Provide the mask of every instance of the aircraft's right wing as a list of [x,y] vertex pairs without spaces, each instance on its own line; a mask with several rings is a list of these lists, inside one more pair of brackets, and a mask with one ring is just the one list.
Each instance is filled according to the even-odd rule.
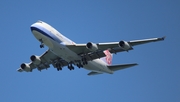
[[58,63],[62,66],[60,67],[67,66],[68,64],[68,62],[67,62],[53,53],[49,50],[47,51],[43,54],[40,56],[34,56],[36,55],[31,56],[31,60],[35,60],[33,62],[27,63],[23,63],[21,64],[21,68],[17,69],[17,71],[21,72],[25,71],[28,72],[32,72],[34,68],[35,69],[36,68],[41,71],[41,70],[46,69],[50,67],[50,64],[52,64],[56,69],[56,65],[54,64]]
[[[26,71],[27,72],[32,72],[34,68],[35,70],[36,68],[40,71],[44,69],[45,69],[49,68],[51,64],[55,67],[54,68],[68,66],[69,63],[64,60],[53,53],[49,50],[47,51],[43,54],[40,56],[38,56],[32,55],[30,59],[33,60],[32,62],[28,63],[22,63],[20,67],[22,67],[16,70],[20,72]],[[90,52],[86,54],[82,54],[78,55],[81,56],[81,57],[86,59],[87,61],[91,61],[98,58],[104,57],[106,56],[103,51],[97,51],[93,52]]]

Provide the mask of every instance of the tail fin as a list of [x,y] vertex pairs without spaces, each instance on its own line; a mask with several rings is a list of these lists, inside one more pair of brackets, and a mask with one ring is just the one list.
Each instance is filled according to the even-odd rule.
[[112,64],[113,54],[110,53],[109,50],[105,50],[104,53],[106,56],[100,59],[103,60],[107,65],[111,65]]

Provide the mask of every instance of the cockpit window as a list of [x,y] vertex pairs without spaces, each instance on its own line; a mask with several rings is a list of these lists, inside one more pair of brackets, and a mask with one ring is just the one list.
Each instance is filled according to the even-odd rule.
[[42,21],[38,20],[37,23],[42,23]]

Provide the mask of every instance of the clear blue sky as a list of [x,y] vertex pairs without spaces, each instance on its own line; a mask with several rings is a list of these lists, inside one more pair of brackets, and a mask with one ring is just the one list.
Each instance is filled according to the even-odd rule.
[[[21,0],[16,1],[10,0],[2,0],[0,6],[1,15],[0,18],[0,34],[1,32],[0,43],[1,48],[0,52],[1,56],[0,87],[0,102],[81,102],[180,102],[180,69],[179,65],[180,57],[179,53],[180,51],[179,41],[180,37],[180,0],[95,0],[79,0],[75,1],[69,0],[52,0],[48,1],[44,0],[29,1]],[[113,64],[134,63],[138,63],[138,66],[116,72],[112,75],[106,74],[95,76],[87,76],[88,71],[84,69],[79,69],[77,68],[73,71],[69,71],[66,67],[60,73],[52,67],[41,72],[34,70],[33,73],[20,73],[16,71],[22,62],[30,62],[29,57],[33,54],[40,55],[48,48],[40,49],[39,46],[39,42],[35,39],[30,30],[30,25],[38,20],[45,21],[54,27],[63,34],[77,43],[86,43],[90,41],[95,43],[125,40],[133,40],[146,38],[167,36],[166,40],[162,42],[152,43],[135,47],[133,51],[120,53],[114,55]]]

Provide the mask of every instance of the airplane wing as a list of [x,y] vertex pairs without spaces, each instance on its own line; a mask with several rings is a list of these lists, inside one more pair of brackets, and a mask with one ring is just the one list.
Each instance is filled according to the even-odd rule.
[[[17,71],[21,72],[24,71],[28,72],[32,72],[32,70],[36,68],[41,71],[41,70],[46,69],[50,67],[50,63],[51,64],[55,67],[55,63],[59,62],[60,63],[61,63],[62,68],[63,66],[67,66],[69,64],[67,62],[56,55],[49,50],[47,51],[39,57],[40,61],[40,63],[38,64],[32,63],[34,62],[26,63],[21,64],[21,69],[20,67]],[[38,56],[33,55],[36,57]],[[23,66],[23,70],[22,68]]]
[[[28,72],[32,72],[34,68],[35,70],[36,68],[40,71],[44,69],[46,69],[50,67],[50,63],[51,64],[55,67],[53,68],[57,68],[57,64],[56,66],[57,63],[60,64],[60,67],[68,66],[68,62],[67,62],[53,53],[49,50],[47,51],[43,54],[41,56],[37,56],[33,55],[34,58],[38,60],[38,61],[31,62],[29,63],[25,63],[21,64],[21,68],[17,69],[17,71],[21,72],[25,71]],[[81,57],[86,59],[87,61],[91,61],[98,58],[104,57],[107,56],[103,53],[105,52],[100,51],[96,51],[94,52],[90,52],[86,54],[82,54],[80,55]]]
[[[123,41],[117,42],[101,43],[96,43],[98,44],[90,43],[92,44],[92,48],[94,46],[99,49],[96,50],[102,50],[100,51],[106,50],[108,49],[111,53],[115,53],[124,51],[128,51],[133,49],[132,47],[134,46],[148,43],[153,42],[161,41],[165,39],[165,37],[160,37],[162,38],[153,38],[147,39],[137,40],[127,41],[129,42]],[[90,48],[90,50],[86,48],[87,44],[77,44],[73,45],[66,45],[67,47],[78,54],[87,53],[92,52],[93,49],[91,50]]]

